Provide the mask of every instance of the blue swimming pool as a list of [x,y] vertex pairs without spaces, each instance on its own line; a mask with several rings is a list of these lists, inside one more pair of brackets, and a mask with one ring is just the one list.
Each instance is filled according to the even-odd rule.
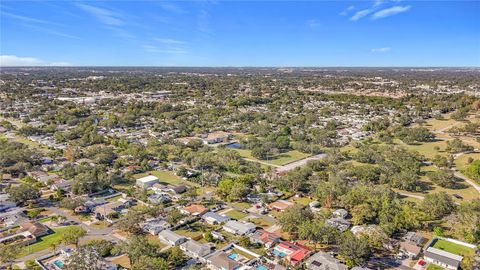
[[283,258],[284,256],[285,258],[286,254],[282,252],[280,252],[274,249],[272,253],[278,256]]
[[235,260],[238,256],[238,254],[236,253],[232,253],[227,257],[230,259]]
[[59,268],[63,269],[65,264],[63,264],[65,263],[59,260],[56,260],[52,263]]
[[262,265],[258,265],[257,267],[256,265],[256,270],[268,270],[267,267],[266,267]]

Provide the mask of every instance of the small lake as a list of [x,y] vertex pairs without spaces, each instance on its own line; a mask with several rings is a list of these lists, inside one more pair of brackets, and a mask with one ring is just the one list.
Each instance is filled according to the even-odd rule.
[[232,143],[225,146],[226,148],[230,148],[239,149],[240,147],[240,145],[237,141],[236,143]]

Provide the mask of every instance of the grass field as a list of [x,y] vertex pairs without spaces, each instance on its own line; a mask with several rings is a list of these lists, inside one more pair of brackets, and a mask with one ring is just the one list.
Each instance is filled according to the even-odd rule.
[[310,156],[310,154],[303,153],[296,150],[294,150],[283,153],[273,156],[269,157],[268,160],[260,160],[256,158],[251,155],[251,151],[246,149],[232,149],[236,151],[244,158],[255,160],[267,163],[269,164],[281,166],[290,163]]
[[248,215],[244,213],[236,210],[231,210],[225,213],[224,214],[229,217],[233,219],[234,219],[238,220],[243,218],[247,216]]
[[297,203],[305,206],[309,204],[309,203],[313,201],[310,198],[306,197],[293,197],[289,200],[295,203]]
[[455,165],[458,170],[462,170],[467,169],[465,168],[469,166],[468,161],[469,158],[473,158],[475,160],[480,160],[480,153],[473,153],[469,154],[465,154],[461,156],[455,160]]
[[440,266],[430,263],[426,269],[427,270],[442,270],[445,269]]
[[464,256],[468,254],[473,254],[474,250],[471,248],[461,245],[454,243],[441,239],[437,239],[433,245],[433,247],[439,249],[455,254],[459,255]]
[[203,238],[203,232],[194,230],[195,231],[191,231],[184,229],[180,229],[175,231],[174,232],[178,234],[194,240],[198,240],[202,238]]
[[259,227],[266,228],[272,226],[273,224],[267,221],[262,218],[254,218],[249,220]]
[[68,226],[64,227],[56,228],[52,229],[53,233],[47,235],[40,238],[39,241],[31,245],[27,246],[23,248],[21,253],[17,256],[20,257],[24,256],[46,249],[51,248],[52,243],[53,244],[59,244],[61,241],[63,237],[64,232],[70,227],[76,227],[74,226]]
[[147,176],[148,175],[153,175],[159,178],[160,182],[161,183],[166,184],[170,184],[174,185],[183,183],[184,182],[180,177],[176,176],[173,172],[169,171],[152,171],[145,173],[135,174],[134,177],[136,179]]
[[238,203],[233,203],[234,206],[242,209],[247,209],[251,207],[252,207],[251,204],[244,202],[236,202]]

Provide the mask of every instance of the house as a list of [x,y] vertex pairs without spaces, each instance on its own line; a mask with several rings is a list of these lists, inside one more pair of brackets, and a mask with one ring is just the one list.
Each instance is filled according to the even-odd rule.
[[228,232],[231,233],[238,235],[244,235],[252,233],[256,230],[256,228],[255,224],[249,222],[245,223],[233,220],[229,220],[224,226],[223,224],[223,229]]
[[281,258],[285,258],[288,261],[294,266],[298,264],[304,260],[310,253],[310,249],[304,246],[297,244],[285,241],[280,241],[274,248],[272,252],[275,255]]
[[339,209],[335,210],[332,214],[332,217],[335,218],[339,218],[344,219],[348,216],[348,212],[344,209]]
[[161,194],[156,193],[149,195],[147,198],[147,200],[151,203],[155,204],[166,203],[170,202],[171,200],[169,196],[165,194]]
[[348,270],[348,267],[332,256],[329,254],[321,251],[316,253],[306,260],[305,265],[307,270]]
[[463,257],[459,255],[453,254],[449,252],[435,248],[431,247],[428,247],[424,252],[424,257],[425,261],[441,266],[445,268],[455,270],[459,268],[460,264],[463,259]]
[[172,185],[174,186],[169,186],[167,187],[167,191],[168,191],[174,194],[178,194],[177,195],[182,193],[186,191],[187,190],[187,186],[183,185]]
[[179,235],[168,229],[162,231],[158,234],[160,241],[166,244],[173,246],[177,246],[187,241],[187,240],[188,239],[183,236]]
[[196,241],[192,240],[188,240],[180,245],[180,249],[185,252],[186,255],[192,258],[197,259],[203,260],[204,259],[202,258],[211,253],[211,248],[209,245],[205,244],[201,244]]
[[226,216],[218,214],[214,212],[206,212],[201,218],[206,222],[211,225],[221,224],[226,222],[230,220],[230,218]]
[[83,203],[84,206],[90,209],[92,209],[100,205],[103,205],[108,203],[105,199],[101,198],[94,198],[89,200],[88,200]]
[[94,214],[95,214],[95,218],[100,219],[104,219],[109,222],[113,223],[112,215],[115,215],[120,213],[126,206],[123,202],[119,201],[115,201],[117,202],[113,202],[99,206],[95,207]]
[[273,233],[265,231],[266,230],[258,230],[252,234],[249,238],[252,243],[256,243],[260,244],[264,246],[268,249],[275,245],[276,244],[280,241],[280,236],[277,235]]
[[228,142],[229,138],[230,140],[231,135],[230,133],[222,131],[219,131],[210,133],[203,139],[204,144],[214,144],[222,142]]
[[406,255],[411,259],[415,259],[417,258],[421,251],[421,247],[418,246],[409,241],[403,241],[401,242],[400,243],[400,251]]
[[411,232],[407,232],[405,236],[403,238],[404,240],[412,243],[416,245],[417,246],[423,246],[424,242],[425,244],[426,239],[422,236],[421,235],[416,233],[417,232],[409,231]]
[[191,204],[191,205],[181,208],[180,210],[183,214],[195,216],[200,216],[202,215],[208,211],[208,209],[202,205],[198,204]]
[[136,185],[140,188],[146,189],[153,186],[154,184],[159,183],[159,179],[155,176],[151,175],[137,179],[136,181]]
[[151,219],[141,224],[142,229],[147,232],[153,235],[157,235],[158,234],[162,231],[171,227],[171,225],[166,221],[162,219],[156,218],[158,219]]
[[27,221],[28,221],[28,217],[24,214],[22,209],[18,209],[18,210],[0,214],[0,224],[3,224],[4,227],[9,227],[18,225]]
[[68,192],[71,190],[71,187],[73,183],[73,180],[56,179],[52,185],[50,187],[51,190],[62,190]]
[[207,259],[207,264],[210,269],[215,270],[235,270],[240,268],[242,266],[238,262],[232,259],[231,259],[229,255],[223,251],[217,251],[211,256]]
[[156,183],[152,185],[151,189],[156,192],[159,193],[164,192],[165,189],[166,191],[167,186],[159,183]]
[[276,210],[277,211],[282,212],[286,209],[293,206],[294,204],[294,203],[289,201],[283,200],[278,200],[274,202],[273,202],[268,205],[268,209],[272,210]]
[[318,201],[313,201],[309,203],[309,207],[312,209],[315,209],[321,206],[321,203]]
[[326,223],[333,227],[342,232],[347,230],[350,226],[352,224],[348,221],[342,218],[331,218],[326,220]]
[[27,222],[20,224],[20,227],[24,230],[28,231],[29,232],[36,237],[40,237],[49,234],[50,231],[48,227],[38,222],[34,221],[29,221],[31,222]]

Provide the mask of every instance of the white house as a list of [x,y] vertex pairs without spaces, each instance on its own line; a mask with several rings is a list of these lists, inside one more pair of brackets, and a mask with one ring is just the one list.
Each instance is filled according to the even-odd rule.
[[151,175],[137,179],[136,181],[136,185],[141,188],[146,189],[153,186],[154,184],[159,183],[159,179],[155,176]]
[[183,236],[177,234],[168,229],[161,231],[158,236],[159,236],[160,241],[166,244],[173,246],[177,246],[187,241],[187,240],[188,239]]
[[250,222],[244,223],[233,220],[229,220],[223,227],[224,230],[230,233],[232,233],[238,235],[244,235],[252,233],[256,230],[256,225]]

